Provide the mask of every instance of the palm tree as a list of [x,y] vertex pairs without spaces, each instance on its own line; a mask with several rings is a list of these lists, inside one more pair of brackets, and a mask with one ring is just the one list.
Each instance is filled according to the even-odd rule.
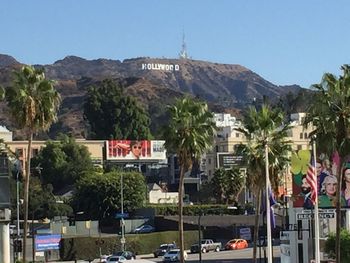
[[184,263],[183,253],[184,249],[183,226],[183,208],[184,186],[184,179],[185,173],[189,171],[192,167],[193,161],[197,159],[208,149],[209,149],[214,139],[215,125],[213,118],[213,114],[209,112],[207,104],[206,104],[187,97],[176,101],[175,105],[169,107],[170,113],[170,122],[165,134],[166,142],[165,146],[168,150],[176,153],[177,155],[180,167],[180,177],[178,190],[179,194],[178,215],[179,213],[179,239],[181,254],[181,263]]
[[57,113],[61,99],[59,94],[54,88],[54,82],[45,78],[45,75],[42,69],[36,69],[31,66],[23,66],[21,70],[15,73],[15,77],[12,86],[6,89],[5,96],[10,112],[13,121],[19,129],[23,129],[24,130],[28,140],[27,157],[25,167],[24,180],[25,178],[24,191],[24,228],[23,251],[23,259],[26,263],[26,235],[28,228],[27,224],[28,220],[28,200],[30,171],[31,167],[30,163],[31,159],[31,150],[33,135],[39,132],[48,130],[53,122],[57,121]]
[[262,193],[265,185],[266,174],[265,155],[265,147],[268,143],[269,152],[268,153],[270,181],[276,184],[279,180],[280,173],[288,162],[291,149],[290,142],[287,138],[287,133],[290,128],[289,124],[284,124],[285,118],[281,110],[271,108],[264,103],[259,111],[254,107],[250,107],[244,118],[241,128],[237,128],[236,130],[243,133],[248,142],[237,147],[237,153],[243,155],[245,159],[247,167],[247,185],[255,194],[257,198],[255,224],[254,238],[253,261],[256,262],[257,258],[256,259],[258,232],[259,219]]
[[340,262],[340,239],[341,215],[340,211],[341,205],[342,169],[347,157],[350,153],[350,65],[343,65],[341,68],[343,75],[338,78],[332,74],[328,73],[324,74],[321,83],[319,84],[312,85],[312,88],[316,91],[307,112],[304,124],[306,126],[311,124],[316,128],[310,135],[316,135],[316,142],[318,146],[318,152],[330,153],[331,154],[338,150],[340,158],[340,164],[337,168],[337,175],[338,182],[336,198],[336,262]]

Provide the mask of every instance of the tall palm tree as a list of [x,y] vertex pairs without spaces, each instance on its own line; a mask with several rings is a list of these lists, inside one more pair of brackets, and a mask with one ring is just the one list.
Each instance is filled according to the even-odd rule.
[[20,71],[15,72],[13,84],[6,89],[5,96],[13,122],[16,124],[17,128],[24,130],[28,140],[27,157],[25,167],[24,180],[25,178],[24,191],[24,227],[23,250],[23,259],[26,263],[26,235],[28,228],[28,202],[29,184],[31,165],[31,150],[33,135],[39,132],[48,130],[53,122],[57,121],[57,112],[60,104],[61,98],[59,94],[54,88],[54,82],[45,78],[44,70],[40,69],[37,69],[32,66],[23,66]]
[[312,124],[315,128],[311,135],[316,135],[316,141],[319,151],[330,154],[338,151],[340,158],[340,164],[337,168],[337,178],[338,180],[336,204],[336,262],[340,262],[340,239],[341,215],[340,211],[341,205],[342,169],[347,157],[350,153],[350,65],[344,65],[340,68],[344,73],[339,78],[329,73],[324,74],[320,84],[312,85],[312,88],[316,91],[307,112],[304,124],[305,126]]
[[216,129],[212,113],[209,112],[207,104],[187,97],[176,101],[175,105],[169,107],[170,115],[170,122],[165,134],[166,139],[166,143],[165,145],[168,150],[176,153],[180,167],[180,177],[178,190],[179,194],[178,215],[179,213],[179,239],[181,254],[181,263],[184,262],[183,254],[184,250],[183,225],[183,208],[184,186],[184,179],[185,173],[189,171],[192,167],[193,161],[200,158],[200,157],[212,144],[214,139],[213,137]]
[[245,158],[247,169],[247,184],[254,193],[257,198],[255,224],[254,238],[253,261],[256,262],[257,258],[256,258],[259,220],[261,203],[262,202],[261,198],[266,179],[265,160],[265,147],[268,142],[269,150],[268,154],[270,181],[277,183],[279,178],[280,173],[288,162],[291,149],[291,142],[287,138],[288,134],[287,133],[290,128],[289,124],[285,124],[285,117],[282,111],[278,109],[273,109],[264,103],[259,111],[254,107],[249,108],[244,118],[241,128],[237,128],[236,130],[243,133],[248,142],[237,147],[237,153],[242,154]]

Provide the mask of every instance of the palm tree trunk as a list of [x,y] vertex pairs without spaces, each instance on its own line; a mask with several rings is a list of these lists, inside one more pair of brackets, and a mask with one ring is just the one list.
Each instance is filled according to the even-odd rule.
[[336,262],[341,262],[340,259],[340,241],[341,221],[341,199],[342,179],[342,168],[343,164],[342,162],[343,158],[344,157],[340,156],[339,164],[337,168],[337,179],[338,181],[336,195],[336,239],[335,246],[336,258]]
[[180,176],[178,192],[178,199],[179,197],[178,204],[178,213],[179,219],[178,223],[179,233],[179,239],[180,257],[180,263],[184,263],[184,238],[183,219],[183,206],[184,186],[184,180],[185,166],[186,165],[182,164],[180,170]]
[[25,168],[25,174],[24,203],[24,221],[23,242],[23,262],[25,263],[26,261],[26,252],[28,225],[28,213],[29,195],[29,191],[30,171],[31,149],[33,136],[33,134],[34,133],[30,132],[29,136],[27,152],[27,156]]
[[259,220],[260,216],[261,198],[261,189],[259,186],[257,197],[257,204],[255,217],[254,234],[253,243],[254,241],[253,254],[253,262],[256,263],[257,261],[257,245],[259,230]]

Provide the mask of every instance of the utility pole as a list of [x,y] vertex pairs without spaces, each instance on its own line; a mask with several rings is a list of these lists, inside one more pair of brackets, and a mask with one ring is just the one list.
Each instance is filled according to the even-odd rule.
[[122,234],[121,241],[121,246],[123,252],[125,249],[125,241],[124,224],[124,213],[123,196],[123,173],[121,173],[120,184],[121,182],[121,215],[122,213],[121,222],[121,236]]

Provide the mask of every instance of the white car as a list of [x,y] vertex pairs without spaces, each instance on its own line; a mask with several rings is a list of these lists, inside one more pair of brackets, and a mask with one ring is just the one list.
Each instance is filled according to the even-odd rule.
[[[179,262],[180,260],[180,249],[173,249],[169,251],[163,256],[163,262]],[[184,260],[188,259],[187,258],[187,254],[184,250]]]
[[114,262],[122,262],[126,261],[126,258],[122,256],[111,256],[109,257],[108,257],[106,262],[108,263],[112,262],[116,263]]

